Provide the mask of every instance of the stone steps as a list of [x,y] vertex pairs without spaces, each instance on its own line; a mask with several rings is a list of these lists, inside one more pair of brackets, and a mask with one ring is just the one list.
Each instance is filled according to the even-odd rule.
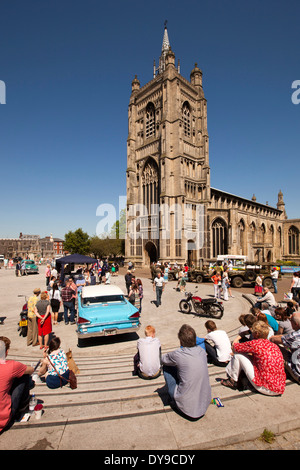
[[[282,421],[282,409],[287,410],[294,404],[295,385],[288,380],[285,394],[281,398],[266,397],[248,390],[240,392],[223,387],[219,380],[226,376],[225,369],[208,365],[212,397],[220,397],[225,407],[221,408],[211,404],[204,418],[194,422],[184,419],[170,407],[163,375],[154,380],[144,380],[132,375],[133,364],[132,356],[121,356],[83,357],[74,358],[80,370],[77,376],[78,388],[72,391],[68,386],[53,390],[48,389],[45,383],[37,384],[33,390],[39,402],[44,404],[44,412],[42,418],[37,421],[33,415],[28,422],[15,423],[11,430],[0,437],[2,449],[31,449],[31,443],[36,442],[35,446],[50,445],[56,449],[128,449],[207,449],[234,442],[240,442],[251,436],[258,437],[265,427],[279,426]],[[284,429],[297,427],[298,415],[291,421],[290,417],[283,423]],[[32,357],[10,357],[28,364],[34,361]]]
[[[132,357],[127,356],[113,357],[75,359],[80,371],[77,377],[77,390],[72,390],[67,386],[54,390],[50,390],[45,383],[37,383],[33,391],[38,399],[44,406],[44,414],[41,420],[30,419],[27,423],[16,423],[15,426],[48,426],[59,425],[65,422],[90,422],[120,419],[128,417],[162,413],[173,411],[168,404],[168,397],[163,375],[154,380],[144,380],[132,375],[133,364]],[[224,370],[209,365],[209,373],[211,380],[213,398],[222,395],[223,402],[244,396],[238,395],[214,381],[216,377],[224,377]],[[19,356],[18,360],[23,359]]]

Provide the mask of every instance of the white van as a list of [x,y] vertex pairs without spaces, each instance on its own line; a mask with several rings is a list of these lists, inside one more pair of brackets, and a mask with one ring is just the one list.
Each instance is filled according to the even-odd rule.
[[228,255],[218,255],[217,258],[217,263],[221,262],[223,264],[227,264],[227,267],[230,263],[232,265],[233,269],[245,269],[247,257],[243,255],[232,255],[226,254]]
[[256,269],[260,269],[263,267],[260,265],[248,264],[247,261],[247,257],[244,255],[230,255],[226,254],[228,255],[218,255],[217,260],[217,264],[221,262],[223,263],[221,264],[227,264],[227,266],[231,265],[232,267],[231,268],[234,272],[235,270]]

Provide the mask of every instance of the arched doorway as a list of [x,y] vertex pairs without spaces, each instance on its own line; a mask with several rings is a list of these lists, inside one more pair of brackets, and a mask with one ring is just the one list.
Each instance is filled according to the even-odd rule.
[[154,262],[157,262],[158,258],[157,249],[156,245],[152,242],[150,241],[148,241],[145,246],[145,264],[149,266]]

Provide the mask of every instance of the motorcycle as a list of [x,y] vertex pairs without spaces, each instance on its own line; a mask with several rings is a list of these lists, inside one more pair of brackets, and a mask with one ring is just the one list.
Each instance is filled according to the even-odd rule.
[[224,307],[222,302],[218,302],[215,298],[204,299],[189,292],[190,293],[185,293],[186,299],[182,299],[179,304],[180,311],[187,314],[191,313],[193,307],[194,311],[194,314],[200,316],[209,316],[218,319],[222,318],[224,311]]
[[[20,313],[20,319],[18,323],[18,326],[19,336],[27,337],[28,325],[28,308],[26,295],[25,298],[25,304],[24,304]],[[19,297],[23,297],[21,294]]]

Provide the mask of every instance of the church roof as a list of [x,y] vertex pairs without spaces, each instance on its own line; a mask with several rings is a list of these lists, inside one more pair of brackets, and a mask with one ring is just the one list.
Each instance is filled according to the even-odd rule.
[[274,210],[280,212],[282,211],[273,206],[267,205],[269,204],[264,204],[257,202],[252,199],[248,199],[231,193],[220,190],[216,188],[211,187],[211,191],[214,192],[218,193],[227,197],[236,198],[251,204],[254,205],[262,206],[269,209],[270,210]]

